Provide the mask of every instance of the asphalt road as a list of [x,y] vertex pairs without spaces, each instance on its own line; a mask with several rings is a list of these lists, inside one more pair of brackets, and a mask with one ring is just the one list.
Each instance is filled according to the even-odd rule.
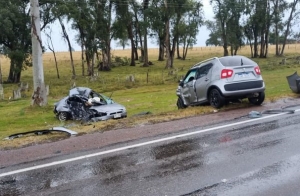
[[242,117],[203,126],[198,126],[171,133],[148,137],[110,145],[84,152],[67,154],[18,164],[3,166],[0,170],[0,196],[9,195],[13,196],[22,195],[70,195],[74,196],[90,195],[128,196],[141,195],[145,196],[162,195],[220,195],[224,196],[243,195],[299,195],[300,191],[300,125],[300,107],[295,107],[288,108],[297,111],[292,114],[281,113],[273,114],[265,114],[260,118],[254,118]]

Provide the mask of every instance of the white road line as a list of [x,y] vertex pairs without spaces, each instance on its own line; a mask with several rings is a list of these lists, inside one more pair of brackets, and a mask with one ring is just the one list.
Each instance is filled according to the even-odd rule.
[[[50,163],[44,164],[39,165],[26,168],[8,172],[0,174],[0,177],[3,177],[28,171],[44,168],[57,165],[71,162],[84,159],[93,157],[121,151],[126,150],[133,148],[144,146],[152,144],[161,142],[175,139],[193,135],[197,134],[211,131],[215,130],[243,124],[256,121],[260,121],[261,120],[283,115],[288,113],[287,111],[286,113],[272,114],[259,118],[252,119],[244,121],[234,123],[220,126],[192,132],[177,135],[163,138],[141,143],[131,145],[113,149],[100,152],[72,158],[59,161],[55,161]],[[300,111],[300,109],[296,110],[294,111],[296,112]]]

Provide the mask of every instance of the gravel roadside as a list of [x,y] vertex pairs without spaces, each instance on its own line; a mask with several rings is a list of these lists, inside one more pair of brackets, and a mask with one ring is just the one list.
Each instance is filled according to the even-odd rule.
[[291,106],[300,105],[300,99],[296,98],[284,98],[271,103],[265,103],[261,106],[256,106],[225,111],[202,115],[166,122],[149,125],[143,125],[130,128],[119,129],[78,136],[74,136],[66,139],[50,143],[40,144],[17,149],[0,151],[0,169],[8,166],[31,162],[52,157],[64,155],[98,149],[109,145],[133,140],[156,136],[159,135],[172,133],[199,126],[205,126],[241,117],[247,115],[251,111],[258,111],[260,112],[271,109],[282,109]]

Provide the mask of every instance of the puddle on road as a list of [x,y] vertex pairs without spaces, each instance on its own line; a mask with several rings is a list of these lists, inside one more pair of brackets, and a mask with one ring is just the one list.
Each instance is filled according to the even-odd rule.
[[203,145],[200,145],[200,138],[196,139],[191,139],[179,141],[175,141],[168,144],[157,146],[152,148],[150,153],[152,157],[156,160],[155,165],[151,168],[151,172],[143,178],[149,179],[147,180],[152,179],[164,177],[178,173],[184,171],[186,171],[203,166],[205,161],[203,150]]
[[196,143],[196,141],[190,140],[185,140],[183,141],[176,141],[168,144],[155,147],[151,150],[151,154],[155,157],[156,160],[165,159],[170,157],[177,156],[181,154],[188,153],[194,150],[199,149],[199,143]]

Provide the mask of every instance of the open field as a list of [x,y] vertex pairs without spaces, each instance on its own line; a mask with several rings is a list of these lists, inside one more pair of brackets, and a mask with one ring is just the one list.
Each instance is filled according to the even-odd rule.
[[[22,132],[40,129],[48,129],[55,126],[67,126],[71,129],[79,132],[83,134],[95,131],[105,131],[116,127],[133,126],[136,124],[142,124],[163,121],[211,112],[214,110],[209,106],[193,107],[178,111],[176,105],[177,98],[175,93],[179,80],[193,64],[210,57],[218,56],[222,56],[222,47],[199,47],[188,50],[187,60],[184,61],[175,59],[174,64],[174,70],[169,70],[165,69],[165,62],[161,62],[157,61],[158,49],[149,49],[149,60],[155,64],[149,67],[142,67],[138,61],[136,67],[128,66],[116,66],[109,72],[99,72],[97,77],[93,79],[86,76],[82,76],[81,63],[81,52],[74,52],[73,55],[75,62],[77,76],[75,80],[71,79],[71,68],[68,52],[63,52],[57,53],[58,65],[60,78],[58,80],[55,65],[54,58],[52,53],[45,53],[43,56],[43,63],[45,79],[45,83],[50,85],[50,93],[48,99],[48,106],[44,107],[30,106],[31,102],[32,86],[32,68],[28,67],[22,72],[21,81],[29,84],[29,91],[23,93],[23,98],[16,100],[12,100],[12,91],[19,86],[16,84],[4,84],[4,100],[0,100],[0,149],[23,145],[29,145],[41,142],[47,140],[50,136],[35,136],[19,138],[9,141],[2,139],[14,133]],[[78,86],[86,86],[109,96],[112,92],[112,98],[117,102],[126,106],[128,113],[128,118],[119,120],[112,120],[104,122],[98,122],[90,126],[84,126],[74,122],[62,123],[55,118],[52,111],[54,102],[67,95],[69,90],[74,83]],[[272,101],[282,97],[291,96],[297,96],[291,92],[285,77],[290,75],[296,71],[300,72],[300,64],[293,60],[287,60],[287,65],[281,65],[282,57],[274,57],[274,47],[270,46],[268,59],[254,59],[260,66],[266,86],[266,101]],[[293,57],[300,56],[300,45],[288,45],[286,48],[286,57]],[[2,56],[0,60],[4,82],[7,78],[9,69],[9,61]],[[113,57],[130,57],[130,50],[114,50],[112,53]],[[250,48],[246,45],[237,53],[246,56],[250,56]],[[150,111],[152,115],[137,117],[133,117],[136,113]],[[246,102],[234,107],[247,107],[248,103]],[[130,75],[134,76],[134,82],[126,80]],[[51,138],[61,138],[60,134],[53,134]]]

